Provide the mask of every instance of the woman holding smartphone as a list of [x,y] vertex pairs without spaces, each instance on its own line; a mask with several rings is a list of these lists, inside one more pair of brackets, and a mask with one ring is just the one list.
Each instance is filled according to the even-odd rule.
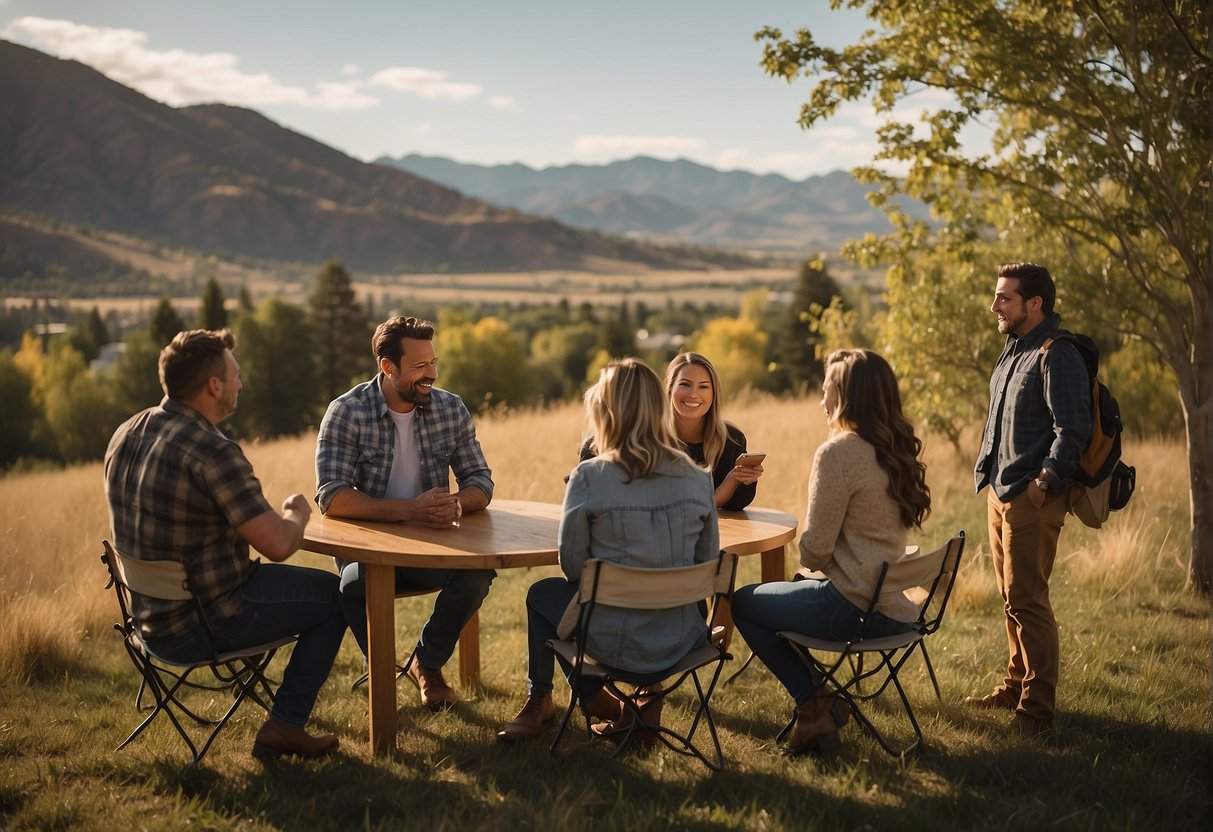
[[[584,563],[591,558],[639,568],[682,567],[711,560],[719,555],[719,535],[711,479],[681,450],[664,417],[666,408],[659,377],[638,359],[611,362],[584,396],[592,443],[600,453],[580,463],[571,474],[565,494],[559,530],[559,563],[564,577],[545,578],[533,584],[527,594],[529,694],[520,712],[497,735],[502,742],[519,742],[537,737],[556,711],[552,700],[554,656],[544,643],[557,637],[557,626],[577,591]],[[601,608],[592,616],[589,632],[580,634],[593,655],[606,663],[638,673],[657,673],[708,636],[704,618],[692,604],[671,610]],[[600,689],[583,690],[588,712],[605,721],[593,728],[599,734],[614,739],[626,730],[621,703]],[[642,722],[651,729],[660,725],[660,700],[648,708],[641,696]],[[638,739],[651,741],[654,737],[637,729]]]
[[[920,456],[922,444],[903,412],[896,379],[887,361],[869,350],[853,349],[832,352],[826,360],[822,403],[830,429],[829,437],[816,451],[810,478],[807,514],[799,546],[801,565],[824,574],[824,579],[749,585],[734,592],[732,612],[738,632],[784,686],[795,702],[795,723],[786,749],[793,755],[830,750],[840,743],[838,730],[850,717],[844,703],[824,688],[777,632],[791,630],[829,640],[845,640],[853,635],[878,580],[882,563],[903,557],[909,528],[920,528],[930,511],[930,494]],[[906,586],[890,586],[887,581],[866,633],[872,637],[912,630],[919,609],[901,594]]]
[[671,421],[675,434],[691,458],[712,471],[716,506],[723,510],[740,510],[751,504],[756,494],[756,484],[764,470],[762,464],[765,454],[746,454],[746,437],[738,427],[722,419],[720,403],[720,380],[715,368],[705,356],[693,351],[677,355],[667,366],[665,384]]

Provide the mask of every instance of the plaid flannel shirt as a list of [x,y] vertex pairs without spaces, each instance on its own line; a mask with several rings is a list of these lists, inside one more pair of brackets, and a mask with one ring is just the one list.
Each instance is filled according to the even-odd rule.
[[1009,501],[1023,491],[1042,468],[1049,470],[1065,483],[1076,467],[1092,433],[1090,381],[1083,358],[1071,342],[1057,340],[1042,358],[1039,349],[1048,338],[1055,338],[1060,330],[1060,319],[1055,313],[1021,338],[1011,334],[993,372],[990,384],[990,409],[974,474],[978,492],[989,483],[1000,500]]
[[[334,400],[329,406],[320,427],[317,443],[316,466],[318,488],[316,502],[322,512],[326,512],[334,495],[343,488],[352,487],[376,498],[382,498],[386,493],[393,461],[395,428],[377,376]],[[425,490],[449,486],[449,471],[454,471],[459,489],[477,487],[491,500],[493,492],[492,475],[477,438],[469,410],[456,394],[433,387],[428,405],[418,405],[414,431],[422,466],[422,483]]]
[[[216,628],[241,609],[240,589],[257,564],[249,556],[249,544],[235,533],[235,528],[272,509],[241,447],[190,406],[166,397],[159,405],[138,413],[118,428],[111,439],[105,456],[105,488],[115,546],[122,554],[144,560],[177,560],[185,565],[191,591],[201,603],[208,626]],[[195,604],[134,596],[132,613],[146,637],[167,637],[181,634],[200,623]]]

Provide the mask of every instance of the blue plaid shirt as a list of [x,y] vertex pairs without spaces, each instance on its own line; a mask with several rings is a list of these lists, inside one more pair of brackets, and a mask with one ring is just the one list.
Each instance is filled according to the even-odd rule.
[[[316,463],[318,489],[315,501],[322,512],[326,512],[334,495],[343,488],[352,487],[375,498],[385,497],[393,462],[395,427],[380,386],[381,376],[377,376],[334,400],[329,406],[319,429]],[[472,487],[478,488],[491,500],[493,492],[492,474],[477,438],[469,410],[456,394],[433,387],[429,404],[418,407],[413,429],[422,465],[421,477],[424,489],[449,486],[449,471],[453,470],[460,490]]]
[[1049,470],[1065,483],[1076,467],[1092,433],[1090,382],[1085,362],[1075,346],[1067,341],[1055,341],[1042,357],[1039,350],[1047,339],[1056,337],[1060,329],[1060,318],[1055,313],[1021,338],[1011,334],[993,372],[990,384],[990,409],[974,474],[978,492],[989,483],[1000,500],[1009,501],[1022,492],[1042,468]]

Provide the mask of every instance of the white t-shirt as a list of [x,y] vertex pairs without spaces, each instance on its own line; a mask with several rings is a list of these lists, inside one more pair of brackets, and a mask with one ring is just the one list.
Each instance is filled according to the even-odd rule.
[[420,455],[413,428],[417,410],[415,408],[407,413],[401,413],[388,409],[395,426],[394,456],[385,497],[395,499],[413,499],[423,492]]

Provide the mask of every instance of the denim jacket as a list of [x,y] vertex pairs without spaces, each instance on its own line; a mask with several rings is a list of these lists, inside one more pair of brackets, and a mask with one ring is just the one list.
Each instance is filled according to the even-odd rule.
[[1022,338],[1011,334],[991,376],[989,412],[975,469],[975,481],[978,492],[989,483],[1000,500],[1009,501],[1022,492],[1043,467],[1056,475],[1064,484],[1069,479],[1091,437],[1092,426],[1089,376],[1084,362],[1076,347],[1068,341],[1057,341],[1042,355],[1039,350],[1046,340],[1058,336],[1061,319],[1054,313]]
[[[618,464],[597,456],[578,465],[569,479],[559,529],[559,563],[567,579],[578,583],[585,562],[592,558],[634,567],[661,568],[686,566],[711,560],[719,555],[719,530],[711,475],[684,458],[664,462],[652,477],[625,482],[625,472]],[[637,610],[600,607],[594,611],[587,640],[588,650],[603,662],[638,673],[659,672],[706,638],[706,625],[695,604],[671,610]]]

